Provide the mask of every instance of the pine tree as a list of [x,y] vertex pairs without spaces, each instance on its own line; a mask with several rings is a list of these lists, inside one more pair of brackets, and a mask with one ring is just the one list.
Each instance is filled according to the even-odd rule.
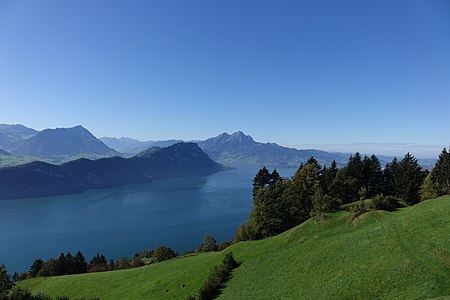
[[394,177],[394,184],[396,193],[396,197],[401,198],[409,204],[417,204],[420,200],[420,189],[423,183],[425,173],[423,172],[421,167],[418,163],[417,159],[408,152],[403,159],[399,161],[398,165],[395,170]]
[[97,253],[96,256],[93,257],[88,266],[88,272],[99,272],[106,271],[108,268],[106,258],[101,254]]
[[335,160],[333,160],[333,161],[330,166],[331,167],[324,166],[322,170],[322,175],[320,180],[321,182],[321,187],[324,194],[328,194],[329,193],[331,184],[335,178],[339,169],[337,168],[337,164]]
[[386,165],[383,171],[383,194],[385,195],[389,195],[393,196],[397,194],[395,182],[394,181],[395,177],[395,173],[398,166],[398,161],[396,157],[394,157],[392,161],[392,162],[386,164]]
[[44,262],[40,259],[36,259],[33,263],[31,267],[30,268],[29,272],[32,278],[33,277],[37,277],[44,264]]
[[13,286],[13,282],[11,281],[10,276],[7,272],[5,265],[1,264],[0,267],[0,299],[7,299],[6,297],[8,290],[10,290]]
[[252,234],[252,239],[260,239],[277,234],[283,231],[285,224],[285,218],[283,206],[284,203],[283,198],[284,192],[286,185],[283,180],[279,180],[272,188],[262,188],[258,189],[253,200],[253,207],[249,217],[248,225]]
[[87,271],[87,263],[84,256],[83,255],[80,251],[78,251],[74,258],[74,268],[75,274],[79,274],[86,273]]
[[209,234],[206,234],[204,237],[203,243],[200,245],[197,252],[208,252],[217,251],[217,249],[218,245],[216,240],[213,235]]
[[270,183],[271,179],[271,175],[266,167],[263,167],[258,171],[253,180],[253,196],[255,196],[256,191],[260,188],[264,188],[268,186]]
[[439,157],[431,173],[431,178],[437,190],[436,191],[438,195],[442,195],[450,193],[450,150],[448,151],[444,148]]
[[379,159],[374,155],[369,158],[366,156],[363,161],[364,171],[363,170],[364,178],[364,186],[366,189],[366,194],[367,198],[371,198],[374,196],[383,192],[383,173]]
[[360,188],[358,184],[356,179],[350,176],[347,176],[347,172],[348,168],[343,166],[337,173],[334,180],[332,182],[329,189],[329,195],[334,199],[344,204],[351,203],[359,200],[359,195],[358,193]]

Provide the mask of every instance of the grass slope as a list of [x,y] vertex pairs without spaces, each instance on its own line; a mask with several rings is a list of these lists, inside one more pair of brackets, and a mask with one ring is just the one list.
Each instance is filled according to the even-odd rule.
[[[213,253],[177,259],[136,269],[110,272],[26,280],[19,285],[30,288],[34,292],[40,291],[55,296],[64,294],[71,297],[98,296],[102,299],[180,299],[197,291],[213,265],[218,264],[226,252],[231,251],[242,265],[233,271],[233,275],[219,298],[226,299],[301,299],[360,298],[383,298],[412,299],[450,296],[450,196],[424,202],[397,212],[371,212],[361,216],[353,222],[349,222],[349,212],[331,213],[324,222],[318,223],[312,220],[277,236],[263,240],[239,243],[227,249],[222,253]],[[186,284],[186,288],[181,288],[180,284]]]

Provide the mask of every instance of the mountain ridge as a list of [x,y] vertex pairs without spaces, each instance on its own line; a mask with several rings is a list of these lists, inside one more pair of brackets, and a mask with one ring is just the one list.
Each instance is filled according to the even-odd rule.
[[130,184],[147,182],[156,179],[185,176],[206,176],[224,170],[223,166],[213,161],[194,143],[181,143],[165,148],[161,148],[154,152],[130,158],[124,158],[117,156],[92,160],[83,158],[68,162],[61,165],[56,165],[38,161],[12,167],[0,168],[0,200],[50,196],[79,193],[95,188],[104,188]]
[[98,139],[84,127],[80,125],[68,128],[45,129],[34,136],[22,142],[13,152],[18,154],[29,155],[46,158],[59,158],[83,154],[90,155],[101,155],[110,156],[119,154],[115,150],[111,149]]

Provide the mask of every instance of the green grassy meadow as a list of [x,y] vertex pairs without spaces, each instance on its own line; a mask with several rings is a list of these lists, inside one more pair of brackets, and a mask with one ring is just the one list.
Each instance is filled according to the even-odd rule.
[[225,253],[232,251],[241,266],[236,269],[220,295],[220,299],[333,299],[362,298],[419,299],[450,296],[450,197],[446,196],[393,212],[377,211],[364,214],[350,222],[350,213],[345,211],[331,214],[322,222],[311,220],[277,236],[258,241],[242,242],[234,245],[221,252],[203,254],[180,258],[135,269],[47,278],[37,278],[20,282],[20,286],[28,288],[34,292],[43,292],[52,296],[66,295],[71,298],[95,296],[105,299],[184,299],[187,295],[196,293],[207,276],[211,267],[219,263]]

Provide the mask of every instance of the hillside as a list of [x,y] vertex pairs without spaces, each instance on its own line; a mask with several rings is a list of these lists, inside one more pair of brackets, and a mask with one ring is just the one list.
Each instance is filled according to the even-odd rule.
[[[450,233],[450,196],[424,202],[392,213],[381,211],[364,214],[351,223],[347,212],[331,213],[326,220],[319,224],[311,220],[280,235],[259,241],[242,242],[227,248],[223,253],[212,253],[176,259],[136,269],[48,278],[36,278],[19,283],[20,286],[29,288],[34,292],[44,292],[53,296],[64,295],[71,297],[98,296],[102,299],[182,299],[187,295],[196,292],[212,266],[218,264],[226,252],[232,251],[237,260],[243,264],[233,272],[232,277],[221,295],[220,299],[309,299],[387,298],[416,299],[450,296]],[[186,288],[180,288],[181,284],[186,284]]]
[[90,155],[97,155],[110,156],[115,155],[118,153],[107,146],[88,131],[88,130],[81,126],[77,126],[70,128],[66,128],[46,129],[38,133],[34,136],[22,142],[14,151],[16,153],[46,158],[62,158],[71,156],[82,155],[86,157]]
[[131,158],[127,159],[118,156],[93,160],[83,158],[58,165],[37,161],[22,165],[0,168],[0,200],[9,199],[38,197],[80,193],[89,189],[111,187],[129,184],[147,182],[153,179],[184,176],[206,176],[220,171],[224,169],[221,165],[212,161],[195,143],[180,143],[166,148],[152,148]]

